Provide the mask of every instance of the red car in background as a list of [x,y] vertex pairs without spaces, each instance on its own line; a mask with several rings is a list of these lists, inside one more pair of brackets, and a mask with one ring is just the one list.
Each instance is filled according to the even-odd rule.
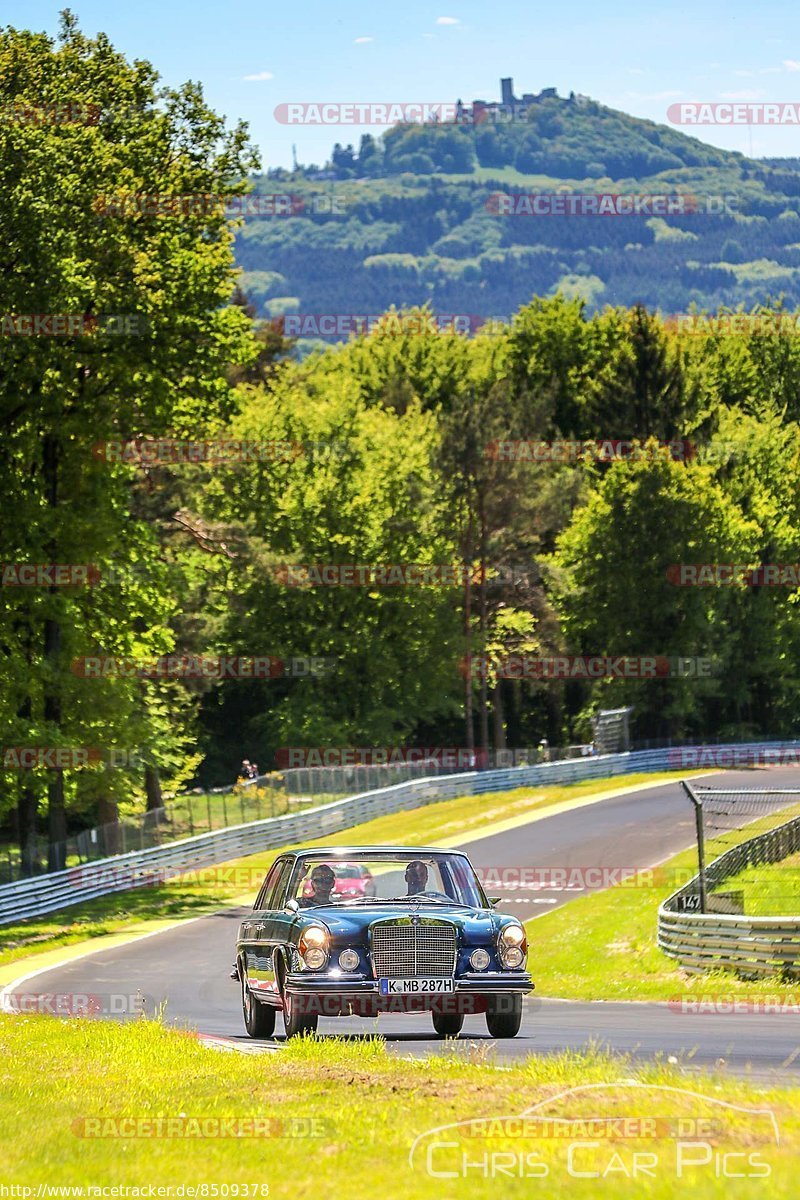
[[[375,884],[372,874],[368,868],[360,864],[350,863],[335,863],[336,882],[332,894],[333,896],[354,898],[359,897],[373,898],[376,893]],[[305,899],[314,896],[314,890],[309,877],[303,885],[302,894]]]

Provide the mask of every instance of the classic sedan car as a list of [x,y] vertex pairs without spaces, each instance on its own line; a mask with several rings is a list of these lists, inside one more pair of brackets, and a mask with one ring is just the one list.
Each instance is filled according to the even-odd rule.
[[[245,1028],[254,1039],[273,1035],[278,1011],[282,1012],[287,1038],[316,1030],[319,1016],[372,1015],[388,1012],[429,1011],[438,1036],[458,1036],[467,1013],[485,1013],[488,1031],[495,1038],[513,1038],[520,1029],[523,996],[534,988],[526,967],[527,947],[524,927],[512,916],[499,914],[487,898],[468,858],[460,852],[427,848],[322,848],[282,853],[269,870],[251,912],[240,925],[232,977],[240,981]],[[356,866],[370,879],[372,895],[354,895],[341,888],[336,870],[351,871]]]

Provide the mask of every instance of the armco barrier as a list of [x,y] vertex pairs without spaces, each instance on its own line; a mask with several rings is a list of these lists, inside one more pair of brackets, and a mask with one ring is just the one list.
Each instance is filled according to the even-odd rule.
[[[800,970],[800,916],[756,916],[679,912],[683,896],[699,894],[699,875],[663,901],[658,914],[658,944],[665,953],[679,959],[684,969],[691,973],[722,968],[734,970],[743,975],[755,977],[774,974],[797,975]],[[749,865],[779,861],[800,849],[800,816],[739,844],[711,862],[704,870],[707,893]]]
[[[0,926],[34,916],[45,914],[83,901],[192,870],[313,838],[323,840],[372,818],[463,795],[477,795],[520,787],[575,782],[624,774],[674,769],[691,765],[678,760],[678,755],[691,753],[692,748],[662,748],[505,769],[419,779],[349,797],[307,812],[285,815],[187,838],[167,845],[104,859],[69,870],[0,886]],[[776,744],[769,742],[724,747],[726,752],[759,753]]]
[[506,769],[420,779],[353,796],[304,813],[294,813],[192,837],[163,846],[130,853],[0,887],[0,925],[47,913],[90,899],[170,876],[300,841],[318,838],[322,840],[370,819],[462,795],[474,795],[526,786],[543,786],[549,783],[566,783],[627,773],[663,769],[669,750],[659,749]]

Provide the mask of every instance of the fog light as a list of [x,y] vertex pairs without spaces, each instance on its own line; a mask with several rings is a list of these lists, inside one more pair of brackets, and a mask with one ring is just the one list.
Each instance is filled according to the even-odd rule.
[[341,952],[338,959],[340,967],[345,971],[350,972],[357,970],[360,961],[358,953],[354,950],[349,948]]
[[326,952],[320,948],[308,948],[303,955],[303,960],[306,966],[312,969],[319,969],[324,965],[327,957]]
[[469,961],[473,969],[480,971],[485,970],[490,961],[490,956],[486,950],[482,948],[478,948],[472,952]]
[[507,948],[504,953],[504,962],[507,967],[512,968],[517,968],[523,963],[525,956],[522,950],[517,948]]

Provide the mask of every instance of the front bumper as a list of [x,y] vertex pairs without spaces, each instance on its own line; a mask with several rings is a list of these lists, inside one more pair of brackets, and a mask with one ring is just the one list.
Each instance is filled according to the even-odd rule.
[[[339,994],[351,996],[379,995],[379,985],[377,979],[364,979],[360,977],[337,976],[332,978],[321,972],[304,971],[289,973],[286,980],[286,990],[296,994],[306,994],[313,993],[322,995]],[[448,995],[461,993],[474,994],[504,994],[509,992],[530,993],[535,987],[528,972],[468,972],[455,979],[455,993],[442,993]]]
[[380,994],[378,980],[344,977],[326,978],[323,973],[303,972],[288,974],[285,986],[294,1006],[316,1016],[354,1016],[373,1017],[382,1013],[403,1012],[431,1012],[446,1015],[463,1015],[483,1013],[490,1007],[499,1012],[505,1003],[510,1009],[516,997],[532,992],[534,986],[528,973],[468,973],[455,979],[455,991],[447,993],[415,993],[386,996]]

